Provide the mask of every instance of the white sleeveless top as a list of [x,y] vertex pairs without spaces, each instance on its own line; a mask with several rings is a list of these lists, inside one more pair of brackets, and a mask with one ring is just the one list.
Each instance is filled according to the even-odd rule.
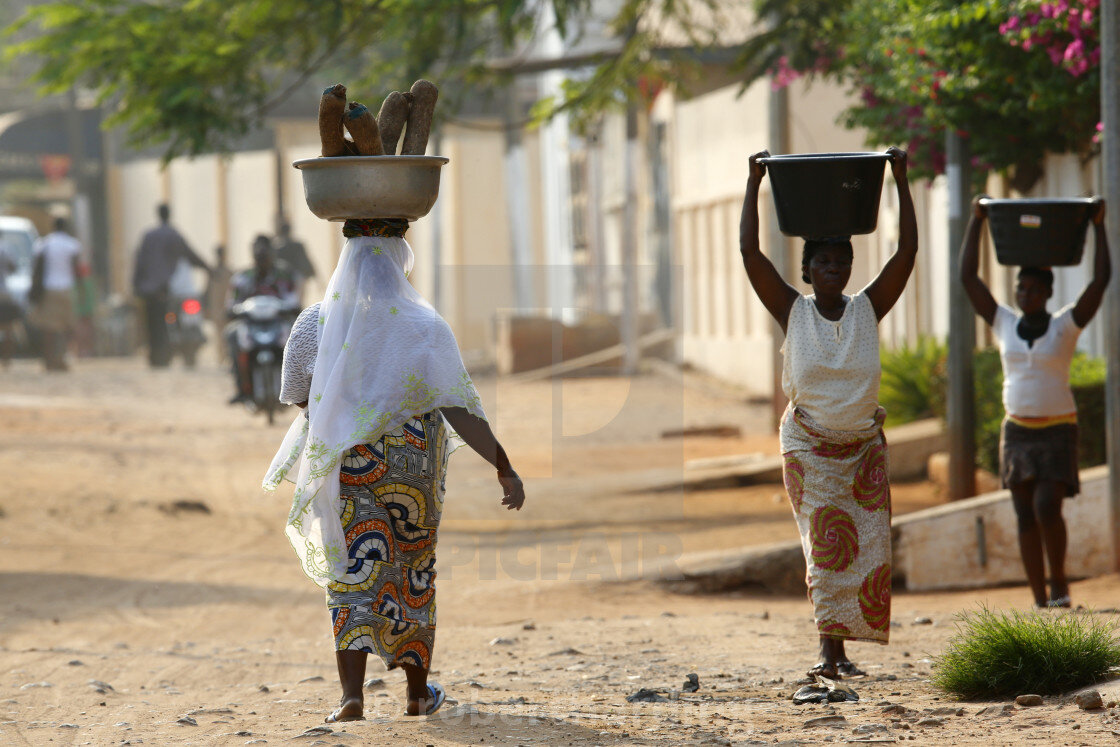
[[785,341],[781,349],[784,358],[782,386],[791,406],[799,408],[819,425],[830,430],[849,431],[863,430],[872,427],[877,409],[881,369],[879,350],[878,321],[873,307],[865,291],[848,298],[842,317],[837,322],[824,318],[817,309],[812,296],[802,296],[795,300],[788,317]]
[[1000,352],[1004,375],[1003,390],[1003,403],[1006,413],[1021,417],[1051,417],[1076,413],[1076,405],[1069,383],[1070,367],[1081,330],[1073,320],[1072,313],[1076,303],[1071,303],[1053,315],[1045,334],[1029,345],[1018,334],[1018,324],[1023,316],[1003,304],[998,305],[993,321],[992,327]]

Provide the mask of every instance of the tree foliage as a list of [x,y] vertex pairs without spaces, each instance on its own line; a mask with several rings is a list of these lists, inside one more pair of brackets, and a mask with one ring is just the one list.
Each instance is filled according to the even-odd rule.
[[[165,0],[85,0],[81,3],[53,2],[32,7],[8,32],[9,37],[24,37],[5,52],[8,59],[31,57],[39,62],[36,79],[47,94],[78,86],[93,90],[112,113],[107,123],[124,125],[133,144],[163,146],[168,158],[218,149],[255,126],[284,96],[311,76],[344,70],[356,77],[347,81],[351,89],[371,100],[387,93],[385,81],[406,86],[416,77],[431,75],[446,83],[470,80],[481,72],[481,63],[533,29],[539,4],[526,0]],[[585,11],[591,0],[550,0],[558,27],[565,31],[573,13]]]
[[[844,0],[822,7],[818,0],[759,0],[776,21],[770,46],[759,50],[757,70],[768,63],[776,85],[784,85],[802,75],[827,77],[849,87],[858,101],[841,118],[847,126],[867,129],[869,144],[905,144],[915,176],[931,176],[944,171],[944,132],[954,130],[968,139],[977,169],[1009,172],[1016,187],[1025,191],[1037,180],[1045,153],[1071,152],[1086,156],[1093,150],[1099,115],[1099,0]],[[826,43],[804,31],[804,18],[824,15],[821,27],[829,29]]]
[[440,79],[446,89],[494,79],[493,58],[510,57],[529,36],[542,30],[541,17],[545,9],[568,41],[579,35],[583,20],[609,5],[613,14],[601,30],[614,45],[569,74],[560,96],[536,107],[539,118],[570,110],[578,122],[647,98],[666,85],[687,91],[704,73],[703,63],[715,60],[737,72],[744,86],[764,76],[780,87],[801,76],[820,76],[849,88],[855,102],[841,117],[845,125],[867,129],[869,145],[898,144],[908,147],[913,174],[931,176],[944,169],[943,134],[952,128],[968,138],[977,167],[1010,172],[1015,186],[1025,190],[1037,178],[1046,152],[1092,153],[1099,115],[1099,0],[749,0],[439,0],[87,0],[81,3],[60,1],[36,6],[10,32],[31,37],[9,49],[8,57],[34,56],[41,64],[37,78],[49,92],[77,85],[95,90],[137,144],[161,144],[169,157],[213,149],[254,127],[290,86],[327,71],[345,69],[350,87],[373,103],[390,88],[425,74]]

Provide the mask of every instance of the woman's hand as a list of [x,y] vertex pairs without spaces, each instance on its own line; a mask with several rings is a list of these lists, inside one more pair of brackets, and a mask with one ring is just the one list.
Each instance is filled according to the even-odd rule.
[[891,163],[892,173],[896,181],[904,181],[907,177],[907,152],[897,147],[891,146],[886,152]]
[[769,150],[764,150],[750,156],[749,161],[749,181],[756,185],[760,183],[766,172],[766,165],[757,161],[761,158],[766,158],[770,156]]
[[983,220],[987,218],[988,214],[988,206],[980,201],[990,197],[986,194],[978,194],[972,199],[971,206],[972,213],[975,218],[979,220]]
[[510,468],[506,472],[498,474],[498,479],[503,491],[503,498],[501,502],[509,510],[520,510],[524,502],[525,498],[524,487],[522,481],[515,471]]
[[1102,198],[1098,197],[1094,199],[1094,210],[1092,214],[1092,222],[1098,226],[1103,225],[1105,219],[1106,209],[1106,201]]

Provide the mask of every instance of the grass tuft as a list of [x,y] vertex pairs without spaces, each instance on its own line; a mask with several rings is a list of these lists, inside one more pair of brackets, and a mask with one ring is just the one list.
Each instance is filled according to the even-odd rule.
[[1120,642],[1116,637],[1116,624],[1090,614],[1052,613],[994,612],[984,607],[977,611],[958,614],[957,633],[949,642],[944,653],[935,661],[932,682],[937,688],[964,698],[998,698],[1028,693],[1052,696],[1107,679],[1110,669],[1120,665]]

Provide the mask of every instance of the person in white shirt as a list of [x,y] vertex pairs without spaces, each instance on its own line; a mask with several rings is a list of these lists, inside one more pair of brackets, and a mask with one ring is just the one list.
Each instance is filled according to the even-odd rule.
[[[1052,314],[1045,308],[1053,290],[1053,272],[1047,268],[1021,267],[1014,296],[1022,314],[997,303],[979,275],[979,236],[988,211],[977,196],[973,201],[972,214],[961,251],[960,278],[977,314],[993,328],[1004,372],[1003,403],[1006,415],[1001,428],[1000,459],[1001,483],[1010,490],[1017,517],[1020,552],[1036,607],[1071,607],[1070,591],[1065,572],[1067,530],[1062,514],[1062,501],[1079,493],[1076,405],[1069,384],[1069,371],[1079,335],[1098,310],[1112,271],[1104,223],[1105,207],[1102,199],[1092,215],[1095,237],[1093,277],[1076,302]],[[1050,567],[1050,588],[1047,596],[1043,549]]]
[[916,217],[907,181],[906,151],[888,149],[899,202],[899,245],[874,281],[853,297],[842,293],[850,279],[853,251],[849,237],[805,241],[801,276],[814,290],[808,297],[786,282],[759,248],[758,191],[766,166],[757,162],[766,152],[753,155],[741,222],[740,247],[748,277],[757,295],[785,332],[783,386],[790,403],[780,425],[784,480],[801,536],[807,568],[807,580],[819,637],[820,659],[808,674],[833,678],[863,674],[844,652],[845,640],[889,642],[891,577],[890,498],[887,448],[881,427],[886,413],[878,403],[880,373],[878,323],[898,300],[913,269],[918,246]]
[[33,307],[30,321],[42,332],[42,354],[47,371],[64,371],[69,369],[64,359],[69,335],[74,325],[75,318],[73,293],[79,275],[82,249],[80,242],[67,232],[67,221],[63,218],[56,218],[52,232],[40,239],[35,249],[33,278],[31,293]]

